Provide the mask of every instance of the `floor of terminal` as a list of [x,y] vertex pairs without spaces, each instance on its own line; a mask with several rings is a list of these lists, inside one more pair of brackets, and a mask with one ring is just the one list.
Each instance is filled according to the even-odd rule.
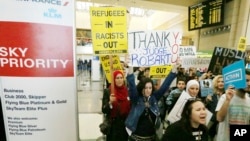
[[89,76],[87,73],[82,73],[77,76],[78,101],[79,123],[79,137],[81,141],[101,141],[105,139],[99,130],[99,125],[102,121],[103,120],[103,116],[101,110],[101,102],[103,93],[103,84],[101,80],[99,81],[90,81]]

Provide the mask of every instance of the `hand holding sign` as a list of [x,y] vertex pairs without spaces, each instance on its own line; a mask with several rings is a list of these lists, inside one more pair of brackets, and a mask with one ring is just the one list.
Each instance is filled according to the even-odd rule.
[[173,65],[172,70],[173,73],[177,73],[178,72],[178,68],[181,66],[180,61],[181,61],[179,57],[178,57],[175,65]]
[[130,63],[130,58],[128,53],[126,56],[125,54],[125,59],[124,63],[127,65],[129,69],[128,70],[128,74],[132,74],[133,72],[133,68]]
[[226,99],[230,101],[234,95],[235,94],[235,90],[233,86],[228,86],[228,88],[225,93],[226,93]]

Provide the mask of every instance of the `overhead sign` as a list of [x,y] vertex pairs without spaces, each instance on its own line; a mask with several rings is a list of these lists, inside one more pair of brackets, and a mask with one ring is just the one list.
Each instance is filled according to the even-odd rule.
[[118,7],[92,7],[90,8],[90,12],[92,35],[92,40],[94,52],[94,54],[98,55],[117,54],[123,54],[127,53],[128,44],[127,43],[127,12],[126,8]]
[[224,0],[220,0],[212,1],[208,0],[210,1],[206,1],[190,6],[189,5],[188,14],[188,22],[189,30],[193,30],[202,28],[214,26],[223,24],[224,20]]
[[245,88],[246,86],[245,65],[244,60],[239,60],[241,61],[238,61],[230,65],[225,67],[224,69],[223,67],[223,75],[224,85],[225,89],[227,89],[229,85],[234,87],[238,89],[239,88]]

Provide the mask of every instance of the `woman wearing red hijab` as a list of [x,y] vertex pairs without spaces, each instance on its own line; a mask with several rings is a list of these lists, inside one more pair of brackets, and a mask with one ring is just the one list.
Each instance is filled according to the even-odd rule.
[[125,120],[130,110],[130,103],[129,99],[128,90],[125,84],[124,74],[122,73],[123,72],[118,70],[113,72],[113,87],[112,89],[112,85],[107,89],[104,90],[104,94],[102,102],[102,111],[106,116],[107,119],[108,117],[111,121],[111,129],[106,139],[108,141],[127,141],[128,139],[128,135],[125,128]]

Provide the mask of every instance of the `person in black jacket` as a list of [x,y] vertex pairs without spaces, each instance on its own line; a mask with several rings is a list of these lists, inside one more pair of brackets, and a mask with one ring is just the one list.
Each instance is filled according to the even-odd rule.
[[0,115],[1,113],[0,118],[0,140],[2,141],[6,141],[6,136],[4,123],[3,114],[1,101],[1,97],[0,99]]
[[201,99],[197,98],[190,98],[186,103],[182,112],[180,120],[168,126],[164,135],[163,136],[162,141],[208,141],[208,133],[206,125],[205,126],[206,120],[206,115],[207,117],[206,109],[205,105]]

